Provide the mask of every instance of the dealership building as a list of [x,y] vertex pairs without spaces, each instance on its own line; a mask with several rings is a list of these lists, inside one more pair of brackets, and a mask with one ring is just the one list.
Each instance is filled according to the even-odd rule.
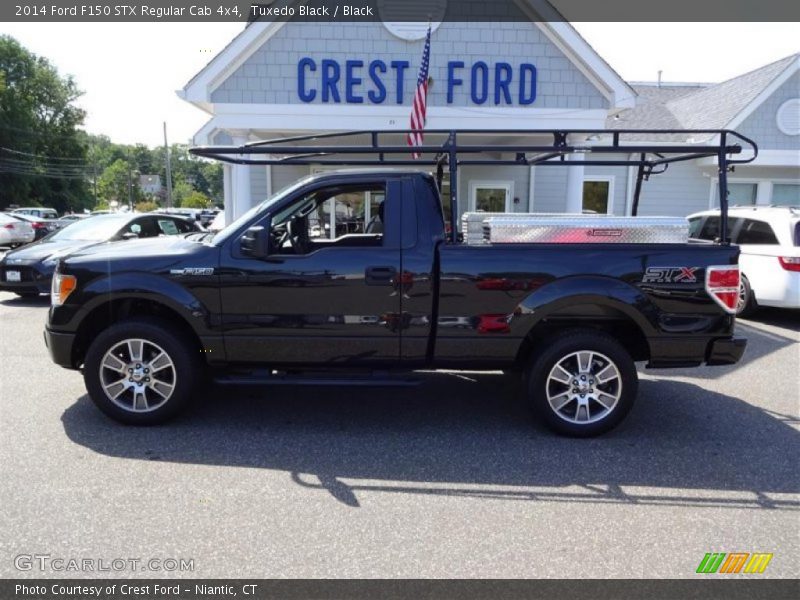
[[[753,163],[738,166],[729,179],[731,204],[800,204],[800,55],[794,55],[718,84],[625,82],[568,22],[540,22],[533,8],[514,22],[440,22],[432,25],[427,129],[471,129],[491,131],[502,129],[734,129],[757,142],[761,151]],[[185,100],[207,112],[211,119],[194,137],[195,145],[243,144],[257,140],[311,133],[372,129],[407,129],[428,23],[358,22],[289,22],[252,22],[178,93]],[[459,176],[459,210],[523,212],[578,212],[585,210],[617,215],[630,215],[636,177],[634,167],[582,166],[578,153],[571,168],[532,166],[465,166]],[[639,214],[682,216],[714,206],[718,202],[716,158],[705,158],[670,165],[666,173],[651,178],[643,187]],[[292,165],[224,165],[225,206],[230,220],[286,185],[323,167]],[[707,140],[680,134],[669,141],[690,145]],[[591,144],[592,135],[570,141]],[[492,143],[489,132],[481,140]],[[552,136],[540,140],[552,144]]]

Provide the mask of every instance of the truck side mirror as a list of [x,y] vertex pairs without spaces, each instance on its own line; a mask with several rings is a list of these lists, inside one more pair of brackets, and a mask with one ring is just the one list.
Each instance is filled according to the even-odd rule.
[[240,240],[240,250],[243,255],[255,258],[266,258],[269,254],[269,228],[262,226],[253,226],[246,231]]

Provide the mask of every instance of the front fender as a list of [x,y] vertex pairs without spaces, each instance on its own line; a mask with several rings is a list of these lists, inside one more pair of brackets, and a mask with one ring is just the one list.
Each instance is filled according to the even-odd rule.
[[57,309],[51,309],[50,326],[57,329],[76,330],[85,317],[100,306],[116,300],[138,300],[156,302],[172,310],[182,317],[198,336],[208,335],[213,327],[211,311],[185,287],[175,282],[155,274],[138,272],[123,272],[97,278],[88,283],[83,289],[77,290],[78,296],[74,298],[69,298],[67,303]]

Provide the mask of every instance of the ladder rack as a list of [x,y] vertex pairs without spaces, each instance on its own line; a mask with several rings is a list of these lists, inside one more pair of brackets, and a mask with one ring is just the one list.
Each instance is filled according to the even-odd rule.
[[[425,130],[425,145],[410,147],[405,140],[411,130],[364,130],[313,134],[256,141],[240,146],[197,146],[189,151],[195,155],[239,165],[278,165],[435,167],[440,190],[445,166],[449,169],[451,193],[451,240],[456,242],[458,213],[458,167],[475,165],[516,166],[605,166],[638,168],[631,215],[637,216],[642,185],[651,176],[665,172],[670,164],[709,157],[716,158],[719,176],[721,220],[720,241],[729,244],[727,174],[735,164],[751,163],[758,156],[758,148],[754,141],[732,130],[718,129],[560,129],[556,130],[526,129],[486,130]],[[743,147],[751,151],[740,158],[732,158],[743,154]],[[473,139],[482,137],[491,139],[484,143]],[[675,141],[674,136],[696,141]],[[666,138],[663,142],[651,141],[660,137]],[[580,154],[583,160],[569,160]]]

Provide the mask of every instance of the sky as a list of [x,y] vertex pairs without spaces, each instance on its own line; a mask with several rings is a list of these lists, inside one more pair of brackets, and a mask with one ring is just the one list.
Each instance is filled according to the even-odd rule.
[[[178,98],[175,91],[181,88],[244,27],[238,23],[0,23],[0,33],[13,36],[30,50],[49,59],[61,73],[73,75],[84,94],[78,104],[88,112],[84,128],[93,133],[102,133],[119,143],[163,144],[163,122],[167,122],[170,143],[187,143],[209,118],[207,114]],[[660,69],[664,81],[683,82],[720,82],[800,51],[799,23],[572,23],[604,59],[627,81],[656,81]]]

